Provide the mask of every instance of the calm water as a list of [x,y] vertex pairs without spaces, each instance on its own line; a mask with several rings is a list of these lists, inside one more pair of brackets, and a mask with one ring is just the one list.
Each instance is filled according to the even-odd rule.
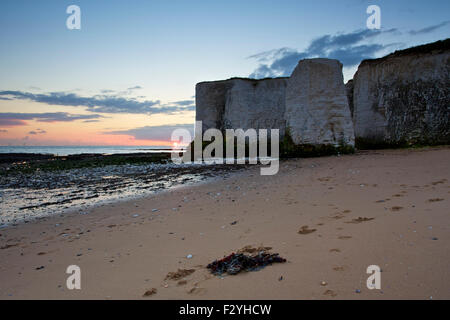
[[50,154],[65,156],[75,154],[91,153],[102,154],[138,153],[151,153],[160,152],[164,149],[170,149],[170,146],[0,146],[0,153],[27,153]]

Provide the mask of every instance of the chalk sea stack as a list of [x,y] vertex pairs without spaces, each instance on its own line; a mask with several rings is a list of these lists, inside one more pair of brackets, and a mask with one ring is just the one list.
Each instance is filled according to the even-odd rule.
[[285,114],[287,129],[294,145],[326,146],[339,148],[344,147],[354,147],[354,134],[352,121],[342,73],[342,64],[337,60],[317,58],[301,60],[289,79],[286,94],[286,110]]
[[285,125],[284,115],[285,107],[285,94],[287,78],[263,79],[259,80],[242,78],[233,78],[228,80],[207,82],[201,82],[196,85],[196,121],[203,121],[203,132],[210,128],[216,128],[220,130],[231,129],[280,129],[280,134],[284,135]]
[[360,65],[354,79],[349,81],[344,86],[341,62],[337,60],[320,58],[301,60],[289,78],[271,78],[258,80],[254,79],[234,78],[228,80],[197,83],[196,88],[196,120],[203,122],[202,132],[209,128],[226,129],[280,129],[281,153],[283,157],[333,154],[353,152],[355,146],[360,149],[396,146],[450,144],[450,38],[442,41],[398,51],[380,59],[364,60]]

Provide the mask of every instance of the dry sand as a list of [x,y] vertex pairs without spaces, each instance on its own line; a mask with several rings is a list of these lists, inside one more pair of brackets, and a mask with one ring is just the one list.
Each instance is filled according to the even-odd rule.
[[[363,152],[349,156],[291,160],[282,162],[278,176],[260,176],[258,166],[224,180],[179,189],[136,201],[118,203],[93,209],[85,215],[72,213],[0,230],[0,299],[9,299],[219,299],[450,299],[450,213],[448,204],[450,189],[450,148],[443,147],[414,150],[390,150]],[[282,264],[275,264],[259,271],[220,278],[211,275],[205,267],[209,262],[248,245],[271,247],[289,262]],[[70,265],[78,265],[81,269],[81,290],[67,290],[65,269]],[[381,290],[368,290],[366,286],[366,268],[370,265],[381,266]]]

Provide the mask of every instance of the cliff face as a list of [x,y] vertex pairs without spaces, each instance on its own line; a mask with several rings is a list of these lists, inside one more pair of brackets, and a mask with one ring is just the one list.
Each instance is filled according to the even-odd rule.
[[201,82],[196,85],[196,121],[203,121],[203,126],[202,131],[212,128],[223,129],[223,116],[225,111],[226,97],[227,92],[232,86],[231,81],[215,81],[213,82]]
[[[290,78],[263,79],[259,80],[236,78],[220,81],[198,83],[196,87],[196,120],[203,120],[203,131],[209,128],[226,129],[279,129],[283,147],[287,153],[303,155],[318,149],[319,153],[332,151],[336,148],[350,151],[355,144],[360,148],[421,144],[425,145],[442,144],[450,144],[450,39],[395,52],[383,58],[363,61],[359,67],[354,79],[343,85],[342,65],[338,60],[324,59],[307,59],[300,61]],[[284,133],[287,127],[289,135]]]
[[353,117],[357,142],[359,147],[382,145],[429,144],[450,144],[450,39],[431,44],[397,52],[380,59],[363,61],[359,67],[354,79],[353,101],[354,107]]
[[255,80],[247,80],[237,79],[233,81],[233,85],[227,93],[226,100],[226,106],[224,116],[224,129],[233,128],[231,129],[241,128],[245,130],[250,128],[259,129],[280,129],[280,134],[284,135],[285,125],[284,115],[285,109],[285,101],[286,79],[269,79],[257,81]]
[[343,82],[342,65],[339,61],[330,59],[305,59],[300,62],[289,79],[286,94],[286,111],[285,116],[292,141],[297,145],[328,145],[336,147],[343,146],[354,146],[354,131],[345,87]]
[[229,80],[210,82],[203,82],[196,85],[196,120],[203,121],[203,131],[210,128],[216,128],[221,130],[228,129],[242,129],[246,130],[250,128],[257,129],[280,129],[280,135],[284,135],[285,125],[284,115],[285,109],[285,93],[287,80],[285,78],[265,79],[259,80],[235,78]]

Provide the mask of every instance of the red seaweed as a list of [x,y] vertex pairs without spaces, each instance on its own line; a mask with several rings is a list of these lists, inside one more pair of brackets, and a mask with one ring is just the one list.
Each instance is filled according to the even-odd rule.
[[219,260],[216,260],[206,266],[212,271],[210,272],[216,275],[221,275],[225,273],[231,275],[235,275],[242,271],[257,271],[265,267],[274,263],[283,263],[287,260],[281,257],[280,257],[278,253],[268,253],[264,251],[260,251],[260,252],[254,255],[248,255],[241,253],[233,253]]

